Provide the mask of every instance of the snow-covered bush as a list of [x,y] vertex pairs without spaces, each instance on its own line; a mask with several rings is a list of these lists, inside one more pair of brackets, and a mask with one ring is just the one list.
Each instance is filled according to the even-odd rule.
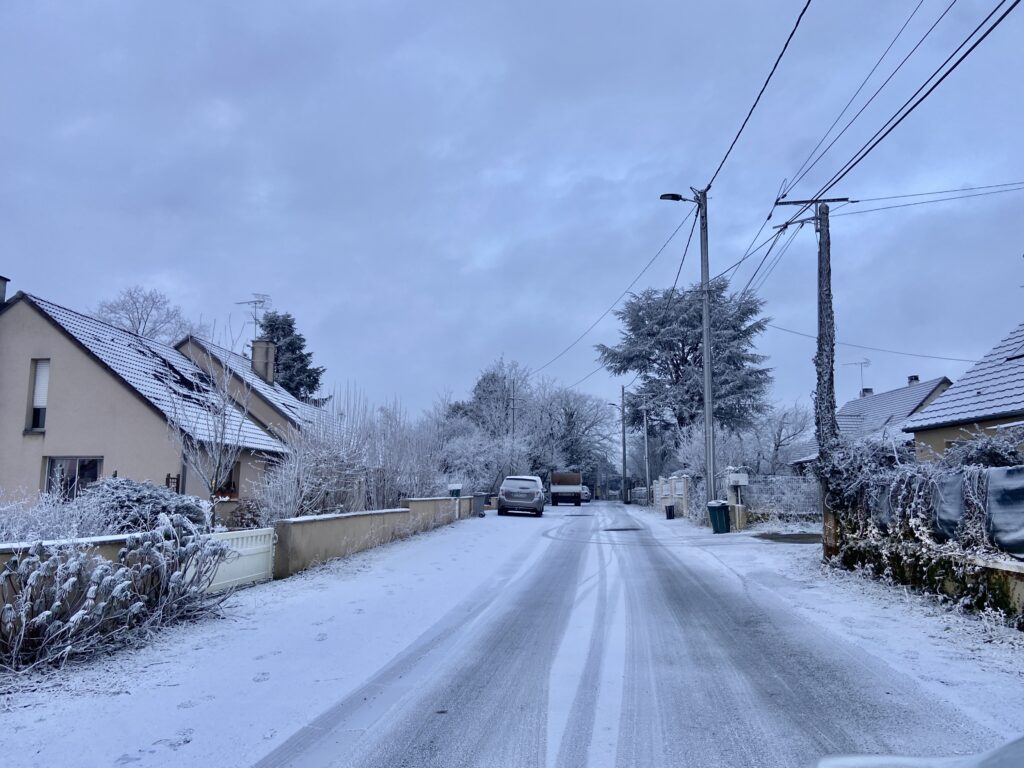
[[7,496],[0,490],[0,542],[18,542],[45,539],[62,539],[101,535],[106,533],[105,519],[94,506],[71,504],[59,494]]
[[198,526],[208,525],[209,504],[196,497],[179,494],[163,486],[158,486],[146,481],[141,482],[125,478],[105,478],[88,487],[72,501],[70,505],[94,510],[105,522],[106,533],[115,534],[151,530],[161,516],[173,517],[179,515]]
[[0,571],[0,668],[15,672],[46,664],[60,665],[72,657],[83,657],[144,640],[155,629],[170,622],[198,617],[214,609],[222,599],[205,595],[217,569],[230,553],[226,543],[207,537],[185,516],[159,514],[155,530],[130,535],[116,563],[75,546],[34,544],[26,551],[10,558]]
[[[976,559],[1002,557],[992,539],[986,516],[986,469],[1015,458],[1015,445],[982,434],[962,443],[956,452],[943,457],[941,461],[916,463],[909,452],[892,443],[840,440],[833,455],[819,462],[816,472],[828,482],[826,502],[836,516],[838,552],[831,562],[852,569],[864,569],[876,576],[955,598],[959,606],[976,610],[1010,611],[1011,602],[1004,582],[976,563]],[[951,506],[956,511],[952,518],[939,513]],[[1024,616],[1016,620],[1024,629]]]
[[105,478],[91,485],[73,499],[66,499],[58,494],[42,494],[34,498],[5,499],[0,496],[0,542],[67,539],[145,531],[153,528],[161,515],[171,516],[180,515],[200,527],[208,523],[209,504],[197,498],[178,494],[165,487],[123,478]]
[[968,434],[968,439],[959,441],[946,450],[941,457],[942,466],[953,468],[968,466],[1003,467],[1024,465],[1024,426],[1000,431],[994,434],[983,433],[977,434]]

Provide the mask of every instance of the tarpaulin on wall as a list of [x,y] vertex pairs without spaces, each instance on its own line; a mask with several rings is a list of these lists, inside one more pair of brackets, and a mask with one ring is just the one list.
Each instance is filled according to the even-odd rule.
[[987,471],[987,518],[990,535],[993,541],[1000,549],[1018,555],[1024,555],[1024,466],[1004,468],[992,468]]
[[892,510],[891,501],[889,495],[890,489],[887,485],[875,497],[871,498],[869,503],[871,518],[874,523],[883,533],[887,533],[892,523]]
[[947,540],[954,537],[964,514],[963,493],[963,475],[958,473],[944,476],[937,480],[935,486],[936,492],[934,502],[935,526],[938,534],[941,539]]

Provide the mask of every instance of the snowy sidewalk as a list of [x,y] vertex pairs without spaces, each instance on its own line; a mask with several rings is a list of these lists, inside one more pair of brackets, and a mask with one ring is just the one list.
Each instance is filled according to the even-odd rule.
[[791,608],[822,633],[832,633],[914,679],[933,694],[1008,739],[1024,735],[1024,633],[1000,625],[988,617],[952,612],[935,597],[916,593],[902,586],[885,584],[862,575],[821,565],[821,544],[793,544],[766,540],[751,532],[716,535],[685,520],[665,521],[662,516],[644,510],[644,519],[666,538],[678,538],[706,558],[712,558],[741,580],[747,589],[762,590]]
[[523,563],[548,544],[538,533],[548,520],[516,519],[522,525],[506,525],[492,514],[339,560],[294,577],[241,591],[226,604],[224,618],[170,628],[138,652],[123,651],[99,661],[20,681],[17,692],[0,695],[4,753],[23,766],[197,765],[248,766],[388,662],[443,616],[511,563]]

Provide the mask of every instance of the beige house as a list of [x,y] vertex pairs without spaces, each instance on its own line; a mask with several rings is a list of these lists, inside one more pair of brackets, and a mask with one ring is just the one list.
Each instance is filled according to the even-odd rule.
[[[186,493],[207,497],[208,491],[185,464],[179,442],[173,438],[170,423],[177,423],[191,440],[210,443],[215,433],[210,421],[215,396],[214,387],[202,368],[177,349],[127,332],[33,295],[20,293],[5,301],[7,280],[0,278],[0,488],[9,495],[29,495],[43,490],[70,494],[101,477],[114,475],[173,486]],[[224,417],[225,431],[244,450],[230,480],[219,491],[237,499],[265,467],[266,460],[287,450],[266,423],[234,406]]]
[[904,425],[904,431],[912,433],[916,443],[919,458],[928,459],[940,454],[949,447],[971,435],[982,431],[991,433],[1013,426],[1024,425],[1024,322],[1022,322],[959,380]]

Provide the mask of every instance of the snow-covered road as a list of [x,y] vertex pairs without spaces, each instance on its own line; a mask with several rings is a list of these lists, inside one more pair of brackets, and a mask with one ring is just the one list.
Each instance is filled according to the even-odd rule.
[[1024,650],[1017,634],[933,609],[928,601],[849,575],[824,576],[816,563],[819,546],[768,542],[743,534],[713,536],[682,521],[666,521],[643,509],[595,502],[582,508],[550,508],[543,518],[514,517],[473,520],[327,566],[306,575],[245,591],[232,599],[228,619],[173,629],[147,648],[56,675],[3,701],[3,752],[21,757],[21,764],[277,766],[801,766],[838,751],[956,754],[984,750],[1024,731]]

